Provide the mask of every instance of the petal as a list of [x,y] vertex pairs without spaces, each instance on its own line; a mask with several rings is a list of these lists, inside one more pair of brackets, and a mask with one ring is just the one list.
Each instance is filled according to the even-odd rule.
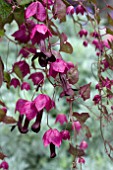
[[35,102],[27,101],[23,106],[21,110],[21,113],[26,115],[27,119],[29,120],[33,119],[36,115],[37,114],[37,110],[34,103]]
[[37,2],[37,9],[36,18],[40,21],[44,21],[46,18],[46,11],[44,6],[39,2]]
[[62,137],[60,133],[57,129],[52,129],[52,131],[49,137],[49,142],[54,144],[55,146],[60,147],[62,141]]
[[27,19],[36,14],[37,11],[37,7],[38,3],[36,2],[34,2],[30,4],[27,8],[25,12],[25,18]]
[[50,135],[52,131],[52,129],[50,129],[46,131],[43,136],[43,143],[46,148],[50,143],[49,140]]
[[23,113],[21,111],[24,105],[27,101],[28,100],[20,99],[16,102],[16,104],[15,113],[17,111],[21,114]]

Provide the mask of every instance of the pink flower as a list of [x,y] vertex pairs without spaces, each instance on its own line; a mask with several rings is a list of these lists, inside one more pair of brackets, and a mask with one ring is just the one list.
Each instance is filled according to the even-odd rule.
[[66,13],[72,15],[73,15],[75,11],[73,6],[68,6],[66,10]]
[[26,43],[30,40],[30,36],[28,30],[27,32],[26,26],[27,25],[24,24],[20,25],[18,32],[17,30],[14,34],[11,35],[16,38],[14,39],[22,43]]
[[18,68],[21,72],[22,76],[22,78],[26,76],[26,75],[30,73],[30,69],[29,66],[26,62],[26,61],[23,60],[15,63],[14,62],[13,68],[13,72],[15,72],[18,76]]
[[50,129],[46,131],[43,136],[43,143],[46,148],[49,144],[50,146],[50,157],[53,158],[56,156],[55,150],[55,146],[60,147],[62,141],[62,137],[60,132],[56,129]]
[[0,168],[4,168],[2,169],[7,170],[9,169],[9,166],[7,162],[5,161],[4,161],[0,164]]
[[73,122],[72,123],[72,128],[74,131],[75,129],[78,134],[79,132],[80,131],[82,127],[79,121],[75,121]]
[[68,70],[72,67],[74,67],[74,65],[70,63],[66,62],[62,59],[56,59],[56,61],[50,64],[49,75],[53,77],[54,79],[58,73],[61,73],[66,74]]
[[95,105],[99,103],[101,100],[101,96],[99,95],[95,95],[93,99]]
[[50,5],[51,7],[54,3],[54,1],[53,0],[42,0],[43,5],[49,9],[50,9]]
[[85,159],[81,157],[78,158],[78,163],[84,164],[85,163]]
[[25,18],[27,19],[31,17],[31,16],[35,16],[37,20],[38,19],[40,21],[44,21],[46,18],[46,12],[45,8],[42,4],[41,2],[37,1],[38,2],[34,2],[30,4],[27,8],[25,12]]
[[53,143],[55,146],[60,147],[62,140],[62,138],[60,132],[56,129],[50,129],[46,131],[43,136],[43,142],[45,147],[46,147],[51,143]]
[[63,125],[65,121],[67,123],[68,122],[67,118],[65,114],[58,114],[56,117],[55,123],[58,122],[62,125]]
[[[28,101],[23,99],[19,99],[16,104],[15,112],[16,111],[18,111],[20,113],[18,122],[17,126],[18,124],[18,128],[21,133],[27,133],[28,131],[28,127],[30,122],[37,114],[37,110],[35,106],[34,102]],[[25,116],[25,121],[24,119]],[[24,120],[24,124],[23,122]]]
[[84,41],[83,43],[84,47],[87,47],[88,45],[88,41]]
[[30,80],[31,78],[34,84],[35,85],[39,85],[44,83],[44,76],[42,72],[34,72],[36,73],[32,73],[29,77]]
[[79,37],[85,36],[86,37],[88,33],[87,30],[83,29],[81,30],[80,30],[78,34],[81,36]]
[[42,24],[36,24],[32,30],[31,33],[30,38],[33,44],[38,43],[40,43],[41,40],[44,40],[50,36],[52,36],[51,32],[50,31],[47,27],[46,25]]
[[55,105],[54,101],[53,100],[52,101],[50,97],[44,94],[39,94],[34,100],[34,102],[38,112],[39,112],[43,109],[46,108],[47,111],[51,110]]
[[105,58],[103,61],[102,59],[102,63],[104,66],[104,70],[102,71],[104,71],[109,68],[109,64],[107,60]]
[[21,109],[27,101],[28,100],[20,99],[16,102],[15,113],[17,111],[21,114],[22,114],[21,111]]
[[31,101],[26,101],[22,107],[20,113],[20,114],[25,115],[26,115],[26,116],[28,120],[32,120],[36,115],[37,114],[37,110],[35,106],[35,103]]
[[18,79],[17,78],[13,78],[12,80],[11,78],[10,86],[14,86],[16,88],[18,86],[20,86],[20,83]]
[[26,82],[23,82],[21,86],[21,90],[25,90],[23,89],[27,90],[30,90],[31,88],[30,89],[30,84]]
[[68,130],[63,130],[60,132],[63,140],[69,140],[70,138],[70,134]]
[[23,47],[20,51],[19,54],[20,55],[21,53],[24,58],[28,58],[28,57],[31,53],[35,54],[36,53],[36,49],[34,48]]
[[108,88],[106,89],[111,89],[112,82],[111,81],[108,77],[104,80],[102,80],[102,86]]
[[80,149],[83,149],[84,150],[88,148],[88,146],[87,142],[83,140],[80,144]]
[[83,15],[85,15],[83,14],[87,11],[86,10],[82,5],[78,5],[76,8],[76,14],[80,14],[79,13]]

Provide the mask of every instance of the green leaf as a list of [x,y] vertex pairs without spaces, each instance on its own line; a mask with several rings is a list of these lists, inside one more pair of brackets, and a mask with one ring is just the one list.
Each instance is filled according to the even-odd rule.
[[96,0],[88,0],[89,3],[92,3],[96,4]]
[[24,16],[24,8],[22,7],[20,8],[15,10],[13,14],[14,16],[14,18],[19,25],[20,25],[25,21]]
[[108,18],[108,22],[112,27],[113,25],[113,19],[110,15],[109,13],[107,17]]
[[2,109],[0,109],[0,121],[1,123],[6,115],[5,111]]
[[4,82],[6,82],[7,86],[7,87],[9,90],[11,78],[9,73],[5,71],[4,72]]
[[33,2],[33,0],[17,0],[18,4],[21,5],[25,5],[31,3],[29,2]]
[[3,37],[4,35],[4,30],[2,29],[0,29],[0,37]]
[[61,45],[60,47],[60,51],[71,54],[73,53],[73,49],[72,45],[68,42],[66,42],[66,43]]
[[16,64],[14,67],[14,72],[21,80],[22,82],[23,78],[22,73],[20,69]]
[[106,33],[109,34],[113,35],[113,30],[109,29],[111,28],[106,28]]
[[0,16],[2,19],[3,20],[7,19],[11,13],[12,9],[11,5],[6,3],[4,0],[0,0]]

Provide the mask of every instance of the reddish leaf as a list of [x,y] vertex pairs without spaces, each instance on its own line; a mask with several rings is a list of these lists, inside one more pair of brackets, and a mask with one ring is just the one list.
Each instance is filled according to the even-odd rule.
[[0,159],[2,160],[7,156],[1,152],[0,153]]
[[79,74],[77,64],[75,67],[70,69],[67,74],[69,83],[74,85],[75,84],[78,82],[79,78]]
[[85,131],[86,129],[86,134],[85,134],[87,138],[91,138],[92,137],[89,127],[86,125],[84,125]]
[[5,106],[5,103],[4,102],[0,100],[0,105]]
[[18,122],[13,118],[14,117],[9,116],[5,116],[3,120],[4,123],[7,124],[13,124]]
[[86,120],[90,117],[88,113],[82,113],[80,114],[76,112],[75,113],[74,111],[73,116],[77,118],[77,119],[81,124],[86,122]]
[[55,14],[57,18],[58,16],[58,19],[63,20],[65,18],[66,14],[66,5],[61,1],[63,0],[56,0],[54,6],[54,16]]
[[85,155],[84,151],[81,149],[76,148],[74,147],[70,144],[68,152],[72,155],[74,155],[76,157],[80,157]]
[[87,84],[83,86],[80,87],[79,93],[83,99],[84,100],[86,100],[90,98],[90,87],[91,83],[90,83],[88,84]]

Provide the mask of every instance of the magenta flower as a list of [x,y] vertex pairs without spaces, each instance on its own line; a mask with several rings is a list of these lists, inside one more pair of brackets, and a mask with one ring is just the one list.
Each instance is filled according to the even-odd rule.
[[5,161],[4,161],[0,164],[0,168],[4,168],[2,169],[7,170],[9,169],[9,166],[7,162]]
[[101,96],[99,95],[95,95],[93,99],[95,105],[99,103],[101,100]]
[[15,63],[14,62],[13,68],[13,72],[14,72],[18,74],[17,71],[19,69],[20,69],[22,76],[23,77],[24,77],[28,74],[30,73],[30,69],[28,63],[27,65],[26,61],[23,60]]
[[78,158],[78,163],[84,164],[85,163],[85,159],[81,157]]
[[30,36],[28,30],[27,31],[26,26],[27,25],[24,24],[20,25],[18,32],[17,30],[14,34],[11,35],[16,38],[14,39],[22,43],[26,43],[30,40]]
[[23,82],[21,86],[21,90],[25,90],[24,89],[28,91],[28,90],[32,89],[30,88],[30,84],[26,82]]
[[48,96],[44,94],[39,94],[34,100],[35,105],[38,112],[39,112],[45,108],[47,111],[51,110],[54,106],[55,108],[55,104],[53,100],[50,100],[52,99]]
[[104,80],[102,80],[102,86],[108,88],[106,89],[111,89],[112,82],[108,77]]
[[80,131],[82,127],[79,121],[73,121],[72,124],[72,128],[74,131],[75,129],[78,134],[79,132]]
[[79,37],[85,36],[86,37],[88,33],[87,30],[83,29],[81,30],[80,30],[78,34],[81,36]]
[[20,55],[21,53],[24,58],[29,58],[27,57],[31,54],[35,54],[36,53],[36,49],[34,48],[23,47],[20,51],[19,54]]
[[55,146],[60,147],[62,140],[62,138],[60,132],[56,129],[50,129],[46,131],[43,136],[43,142],[45,147],[46,147],[51,143],[53,143]]
[[31,101],[26,101],[22,107],[20,113],[22,115],[26,115],[26,116],[28,120],[32,120],[36,115],[37,114],[37,110],[35,106],[35,103]]
[[56,156],[55,150],[55,146],[60,147],[62,141],[62,137],[60,132],[56,129],[50,129],[46,131],[43,136],[43,143],[46,148],[49,144],[50,146],[50,157],[53,158]]
[[65,114],[58,114],[56,117],[55,123],[59,122],[62,126],[63,125],[65,121],[67,123],[68,122],[67,118]]
[[[16,111],[18,111],[20,113],[18,122],[17,126],[18,124],[18,128],[21,133],[27,133],[28,131],[28,127],[30,122],[37,114],[37,110],[35,106],[34,102],[28,101],[23,99],[19,99],[16,104],[15,112]],[[25,116],[25,120],[23,124],[23,122]]]
[[70,138],[70,134],[68,130],[63,130],[60,132],[63,140],[69,140]]
[[33,44],[38,43],[40,43],[41,40],[44,40],[50,36],[52,36],[51,32],[50,31],[47,27],[46,25],[42,24],[36,24],[32,30],[31,33],[30,38]]
[[82,5],[78,5],[76,8],[76,14],[80,14],[79,13],[83,15],[85,15],[83,14],[87,11],[86,10]]
[[18,79],[17,78],[13,78],[12,80],[11,78],[10,86],[14,86],[15,89],[17,86],[20,86],[20,83]]
[[74,14],[75,10],[73,6],[68,6],[66,10],[66,13],[72,15]]
[[54,1],[52,0],[42,0],[44,6],[47,7],[48,7],[49,10],[50,8],[50,6],[54,4]]
[[107,60],[105,58],[103,61],[102,59],[102,63],[104,66],[104,70],[102,71],[104,71],[109,68],[110,65],[109,64]]
[[25,18],[27,19],[31,17],[31,16],[35,16],[37,20],[38,19],[40,21],[44,21],[46,18],[46,12],[45,8],[42,4],[41,2],[37,1],[38,2],[34,2],[30,4],[27,8],[25,12]]
[[87,47],[88,45],[88,41],[84,41],[83,43],[84,47]]
[[74,67],[74,65],[70,63],[66,62],[62,59],[58,58],[57,60],[56,58],[56,61],[50,64],[49,75],[50,77],[51,75],[54,79],[56,77],[58,73],[61,73],[66,74],[68,70],[72,67]]
[[29,77],[30,80],[31,78],[33,82],[34,84],[35,85],[40,85],[44,83],[44,76],[42,72],[34,72],[36,73],[32,73]]
[[88,148],[88,146],[87,142],[83,140],[80,144],[80,149],[83,149],[84,150]]

